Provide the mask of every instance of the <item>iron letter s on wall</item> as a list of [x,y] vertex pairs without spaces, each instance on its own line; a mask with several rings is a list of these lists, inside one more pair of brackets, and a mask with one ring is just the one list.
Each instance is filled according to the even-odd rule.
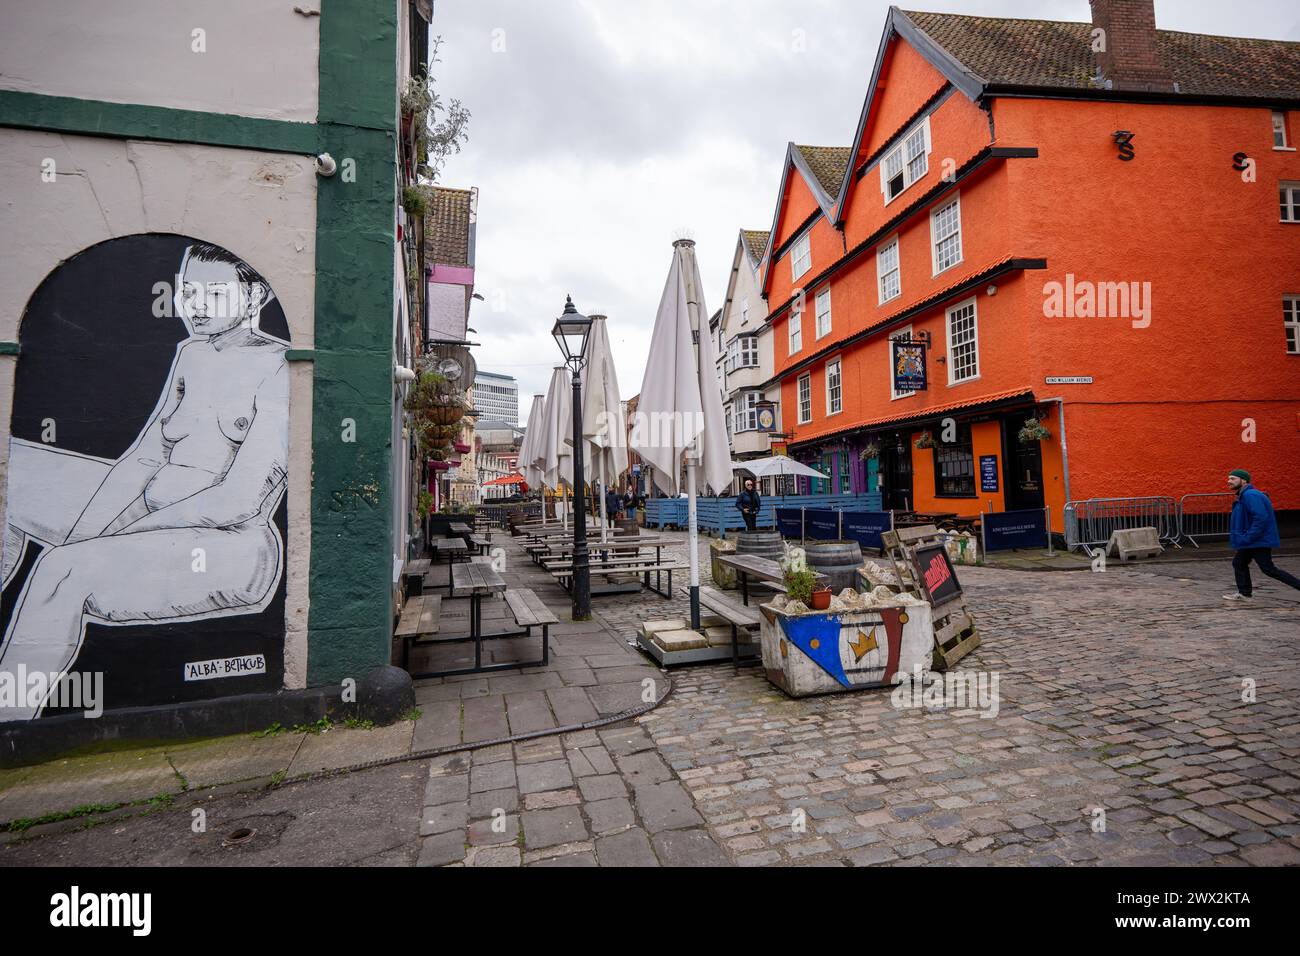
[[1132,160],[1135,155],[1135,148],[1132,143],[1136,134],[1129,131],[1120,130],[1113,134],[1114,139],[1119,149],[1119,159],[1126,162]]

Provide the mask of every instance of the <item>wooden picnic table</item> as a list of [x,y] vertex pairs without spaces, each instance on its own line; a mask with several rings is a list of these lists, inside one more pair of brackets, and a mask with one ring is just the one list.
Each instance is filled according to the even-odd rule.
[[[450,586],[450,596],[454,597],[467,591],[470,602],[470,638],[475,642],[475,670],[482,670],[482,630],[481,607],[482,597],[497,593],[504,593],[507,589],[507,584],[503,577],[487,563],[465,562],[451,565]],[[493,637],[512,636],[509,634],[494,634]],[[521,634],[526,632],[519,631],[514,633]]]
[[[749,554],[725,554],[718,557],[719,562],[734,569],[737,574],[741,588],[743,605],[748,605],[748,578],[753,577],[761,581],[778,583],[784,581],[784,572],[779,563],[773,560]],[[824,582],[828,576],[824,573],[814,571],[818,583]]]
[[439,538],[430,543],[439,557],[445,556],[449,570],[449,589],[451,580],[450,570],[455,564],[457,555],[465,555],[468,549],[464,540],[460,538]]
[[470,535],[473,531],[471,526],[463,522],[455,522],[448,525],[449,529],[453,535]]

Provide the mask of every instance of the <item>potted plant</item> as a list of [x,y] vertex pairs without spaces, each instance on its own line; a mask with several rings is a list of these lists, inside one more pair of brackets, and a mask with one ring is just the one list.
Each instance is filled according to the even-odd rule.
[[829,609],[831,598],[833,593],[831,588],[827,586],[818,587],[814,586],[814,590],[812,591],[810,607],[815,610],[825,610]]
[[1019,431],[1018,438],[1021,443],[1030,444],[1036,441],[1048,440],[1052,437],[1050,431],[1042,424],[1041,420],[1034,416],[1030,416]]
[[915,442],[916,449],[929,449],[935,447],[935,441],[931,431],[927,430],[922,432]]
[[804,566],[803,568],[787,568],[784,573],[784,583],[787,595],[793,601],[799,601],[806,606],[812,607],[814,590],[816,586],[816,573]]
[[859,456],[861,461],[868,461],[878,459],[881,453],[881,447],[879,443],[872,439],[861,451]]

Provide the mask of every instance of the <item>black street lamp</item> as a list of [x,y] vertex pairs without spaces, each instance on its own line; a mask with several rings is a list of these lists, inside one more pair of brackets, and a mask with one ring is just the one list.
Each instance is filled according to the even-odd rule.
[[589,620],[591,615],[591,605],[589,559],[586,536],[585,480],[582,449],[583,429],[581,373],[586,361],[585,351],[592,320],[577,311],[570,296],[566,296],[566,303],[563,314],[556,321],[552,333],[572,373],[573,437],[573,482],[575,501],[583,504],[574,508],[573,577],[573,593],[572,620]]

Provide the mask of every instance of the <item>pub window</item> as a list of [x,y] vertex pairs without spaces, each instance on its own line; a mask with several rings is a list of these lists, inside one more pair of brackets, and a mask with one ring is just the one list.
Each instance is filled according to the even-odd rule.
[[1282,182],[1280,186],[1280,205],[1282,222],[1300,222],[1300,182]]
[[798,397],[798,424],[806,424],[811,422],[811,383],[809,374],[805,374],[797,379]]
[[806,232],[794,242],[791,255],[792,281],[796,281],[811,268],[810,242],[810,234]]
[[827,415],[834,415],[842,411],[842,369],[840,360],[836,359],[826,365],[826,393]]
[[1284,298],[1284,323],[1288,354],[1295,354],[1300,355],[1300,295],[1289,295]]
[[945,444],[938,440],[933,448],[935,483],[935,495],[941,497],[976,497],[975,482],[975,469],[970,424],[958,424],[955,442]]
[[1287,132],[1286,114],[1281,111],[1274,111],[1272,114],[1272,121],[1273,143],[1274,149],[1285,150],[1290,148]]

